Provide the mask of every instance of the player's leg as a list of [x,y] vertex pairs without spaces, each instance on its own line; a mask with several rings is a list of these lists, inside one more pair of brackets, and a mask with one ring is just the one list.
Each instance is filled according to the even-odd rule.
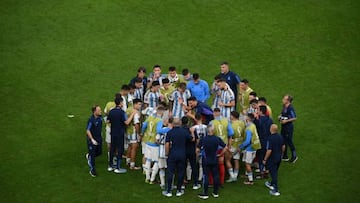
[[175,166],[175,162],[172,158],[168,158],[167,163],[167,167],[168,165],[166,172],[167,170],[167,192],[170,193],[171,193],[172,187],[172,183],[174,175],[176,164]]
[[109,156],[108,165],[108,171],[112,171],[114,168],[113,161],[115,154],[116,147],[116,143],[115,142],[116,138],[115,136],[111,136],[111,144]]
[[291,157],[290,162],[295,162],[297,158],[295,147],[293,141],[293,128],[292,126],[289,130],[288,135],[288,145],[290,148],[292,157],[291,155]]
[[246,170],[248,179],[248,181],[245,181],[244,184],[249,185],[253,185],[253,174],[251,166],[256,154],[255,150],[254,152],[250,151],[246,151],[244,155],[244,159],[243,159],[245,163]]
[[185,172],[185,159],[178,159],[176,162],[176,166],[178,178],[177,183],[177,191],[180,192],[181,192],[181,188],[183,183]]
[[225,181],[225,169],[224,160],[224,156],[219,156],[221,157],[218,157],[219,175],[220,181],[220,185],[223,185]]
[[231,162],[232,158],[232,153],[228,151],[225,154],[225,158],[226,166],[228,170],[229,176],[230,176],[229,179],[225,182],[233,182],[234,180],[234,170]]
[[[196,186],[195,189],[197,189],[199,187],[198,182],[198,171],[196,161],[196,154],[195,152],[188,158],[190,158],[189,161],[191,166],[192,174],[192,178],[194,182],[194,186]],[[194,190],[194,187],[193,188]]]
[[136,142],[132,143],[131,142],[131,146],[130,161],[130,168],[132,169],[136,169],[134,170],[141,169],[135,165],[136,153],[137,153],[138,143]]
[[218,169],[219,167],[215,165],[216,166],[211,167],[211,171],[213,175],[214,181],[214,188],[213,192],[215,195],[219,195],[218,194],[219,187],[221,183],[219,171]]
[[288,144],[289,140],[288,142],[288,134],[287,129],[286,129],[283,127],[281,127],[281,134],[283,138],[285,145],[285,149],[283,153],[283,157],[282,159],[283,161],[287,161],[289,160],[287,152]]
[[239,161],[240,163],[239,159],[240,161],[240,154],[241,156],[240,152],[236,151],[233,155],[234,167],[234,181],[237,181],[238,176],[239,172],[240,165]]

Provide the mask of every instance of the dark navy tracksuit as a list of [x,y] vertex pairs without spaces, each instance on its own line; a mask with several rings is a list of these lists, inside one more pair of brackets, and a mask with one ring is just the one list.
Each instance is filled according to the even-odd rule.
[[211,173],[213,177],[214,181],[214,193],[218,195],[218,192],[220,181],[218,165],[218,161],[217,154],[218,148],[220,145],[223,149],[226,145],[218,136],[210,135],[209,136],[203,137],[200,141],[198,148],[200,148],[202,152],[202,162],[204,173],[203,178],[203,182],[204,194],[208,194],[209,177],[209,173]]
[[95,157],[101,155],[102,151],[102,139],[101,135],[102,131],[102,117],[100,116],[96,118],[93,114],[89,119],[87,125],[87,130],[89,130],[94,138],[98,144],[99,145],[93,145],[90,139],[87,136],[87,143],[89,156],[88,158],[90,161],[90,166],[91,164],[90,170],[95,171]]
[[[293,122],[288,122],[290,123],[282,124],[281,127],[281,134],[283,137],[285,144],[284,158],[287,158],[287,146],[289,146],[292,154],[292,158],[294,158],[297,156],[296,153],[295,147],[293,141],[293,133],[294,127]],[[296,114],[294,109],[292,105],[291,104],[287,107],[284,106],[281,113],[281,118],[284,119],[296,118]]]
[[[191,168],[191,172],[192,178],[194,182],[194,185],[197,185],[198,183],[198,171],[196,163],[196,143],[198,138],[196,134],[195,135],[195,140],[193,141],[191,140],[186,143],[186,156],[185,165],[185,167],[187,163],[186,162],[188,160],[190,164]],[[188,128],[184,128],[188,130],[190,129]],[[190,130],[189,133],[190,135]],[[186,171],[186,166],[185,169]]]
[[176,170],[177,172],[177,190],[180,191],[184,178],[185,167],[186,153],[186,144],[188,140],[189,142],[192,138],[188,129],[181,127],[174,127],[174,128],[170,130],[167,134],[166,139],[166,143],[170,143],[170,147],[167,162],[167,192],[171,193],[172,185],[172,181]]
[[116,168],[119,169],[120,167],[123,151],[124,153],[124,138],[126,126],[125,122],[127,119],[126,113],[118,106],[117,107],[111,110],[108,115],[107,119],[111,124],[111,133],[110,131],[111,137],[111,144],[109,156],[109,166],[110,166],[114,165],[112,163],[115,152],[117,149],[117,164]]
[[271,184],[274,188],[275,192],[278,191],[278,170],[281,162],[282,156],[282,147],[284,143],[283,137],[280,135],[276,133],[277,134],[272,134],[268,139],[266,149],[268,150],[272,150],[272,152],[266,163],[266,165],[270,173],[272,179]]
[[259,166],[260,172],[263,172],[264,170],[264,166],[262,162],[262,161],[264,158],[265,157],[267,140],[271,133],[270,132],[270,128],[273,123],[272,119],[268,116],[259,116],[259,119],[257,119],[253,122],[256,126],[257,130],[261,145],[261,149],[257,150],[257,154],[259,162]]

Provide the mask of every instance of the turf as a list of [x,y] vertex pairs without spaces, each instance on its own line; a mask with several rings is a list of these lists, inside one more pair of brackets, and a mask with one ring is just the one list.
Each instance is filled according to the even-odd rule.
[[[117,175],[106,172],[106,155],[97,159],[98,177],[94,179],[89,176],[84,156],[86,149],[84,128],[90,113],[90,106],[96,103],[103,106],[110,100],[121,85],[135,75],[137,67],[144,65],[150,70],[153,64],[161,64],[164,69],[173,64],[179,69],[187,67],[193,72],[199,72],[202,78],[210,82],[219,71],[219,63],[224,60],[230,61],[231,69],[242,77],[250,80],[251,86],[259,94],[267,97],[275,115],[280,112],[282,94],[289,93],[295,96],[294,105],[298,115],[295,130],[295,142],[300,157],[296,165],[282,164],[280,171],[280,188],[282,195],[277,198],[270,197],[261,180],[252,187],[246,187],[240,183],[226,184],[219,199],[209,201],[241,202],[360,202],[358,184],[360,180],[359,159],[358,117],[360,110],[356,105],[359,98],[360,60],[359,40],[360,2],[352,0],[284,1],[237,1],[225,0],[159,1],[127,1],[123,0],[81,1],[1,0],[0,5],[0,88],[2,112],[0,132],[2,139],[0,146],[0,199],[5,202],[138,202],[142,201],[153,202],[167,201],[176,202],[196,202],[196,192],[188,190],[182,198],[166,199],[160,195],[160,189],[153,185],[145,185],[141,172],[131,172],[125,175]],[[75,114],[74,118],[66,118],[67,113]]]

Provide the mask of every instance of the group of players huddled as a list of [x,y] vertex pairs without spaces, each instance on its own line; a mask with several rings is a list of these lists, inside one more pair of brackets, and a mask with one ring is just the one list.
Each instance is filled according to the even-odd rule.
[[[184,194],[185,185],[192,183],[192,189],[196,190],[202,187],[204,191],[198,196],[203,199],[208,199],[208,185],[213,185],[213,197],[219,197],[219,188],[226,182],[236,182],[239,176],[240,160],[244,161],[245,174],[240,176],[245,178],[244,185],[254,185],[254,179],[267,179],[269,172],[273,181],[264,183],[270,190],[270,194],[280,196],[277,185],[277,172],[281,159],[295,163],[297,158],[292,140],[293,122],[296,118],[295,112],[291,104],[293,98],[289,95],[285,95],[283,99],[284,106],[279,118],[282,127],[281,136],[277,133],[277,125],[273,124],[271,108],[267,104],[265,97],[259,97],[249,86],[249,81],[245,79],[241,80],[237,74],[229,70],[229,65],[226,61],[220,64],[221,73],[215,76],[210,87],[206,81],[201,79],[198,73],[191,74],[189,69],[183,69],[180,76],[174,66],[169,67],[167,74],[163,74],[160,65],[155,65],[152,72],[146,78],[146,70],[143,66],[138,69],[136,77],[130,80],[129,84],[122,86],[120,92],[116,94],[114,100],[107,103],[104,109],[104,118],[100,106],[96,105],[92,108],[93,115],[89,119],[87,127],[87,134],[88,152],[86,156],[90,171],[90,175],[94,177],[97,175],[95,168],[95,157],[101,154],[102,139],[101,135],[102,123],[106,122],[106,135],[105,140],[108,150],[108,170],[117,173],[127,173],[126,169],[121,167],[122,158],[126,158],[126,164],[130,170],[142,170],[145,175],[145,183],[152,184],[160,184],[164,196],[171,197],[173,188],[177,189],[176,196],[180,196]],[[143,157],[141,167],[136,164],[136,154],[140,146]],[[292,156],[289,161],[285,148],[286,144],[291,148]],[[177,180],[173,181],[176,173]],[[177,186],[172,186],[175,181]]]

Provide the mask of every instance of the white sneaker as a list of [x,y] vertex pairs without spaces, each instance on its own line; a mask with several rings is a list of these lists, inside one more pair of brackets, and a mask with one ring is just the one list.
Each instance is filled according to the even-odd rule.
[[214,198],[218,198],[219,196],[219,194],[212,193],[212,195]]
[[271,195],[276,196],[280,196],[280,193],[277,191],[270,190],[269,193]]
[[235,181],[237,180],[233,177],[230,177],[227,181],[226,179],[226,183],[236,182]]
[[115,169],[114,172],[118,174],[122,174],[127,172],[127,170],[122,168],[118,169]]
[[179,197],[183,195],[184,194],[184,190],[180,190],[182,191],[177,191],[176,196]]
[[195,190],[197,190],[201,188],[201,185],[199,184],[195,185],[193,185],[192,189]]
[[265,184],[265,186],[269,188],[270,190],[274,190],[274,188],[271,184],[270,182],[266,181]]
[[108,166],[107,171],[111,172],[112,170],[113,172],[114,168],[110,166]]
[[163,191],[162,194],[163,195],[167,197],[172,197],[172,193],[166,192],[168,191]]

